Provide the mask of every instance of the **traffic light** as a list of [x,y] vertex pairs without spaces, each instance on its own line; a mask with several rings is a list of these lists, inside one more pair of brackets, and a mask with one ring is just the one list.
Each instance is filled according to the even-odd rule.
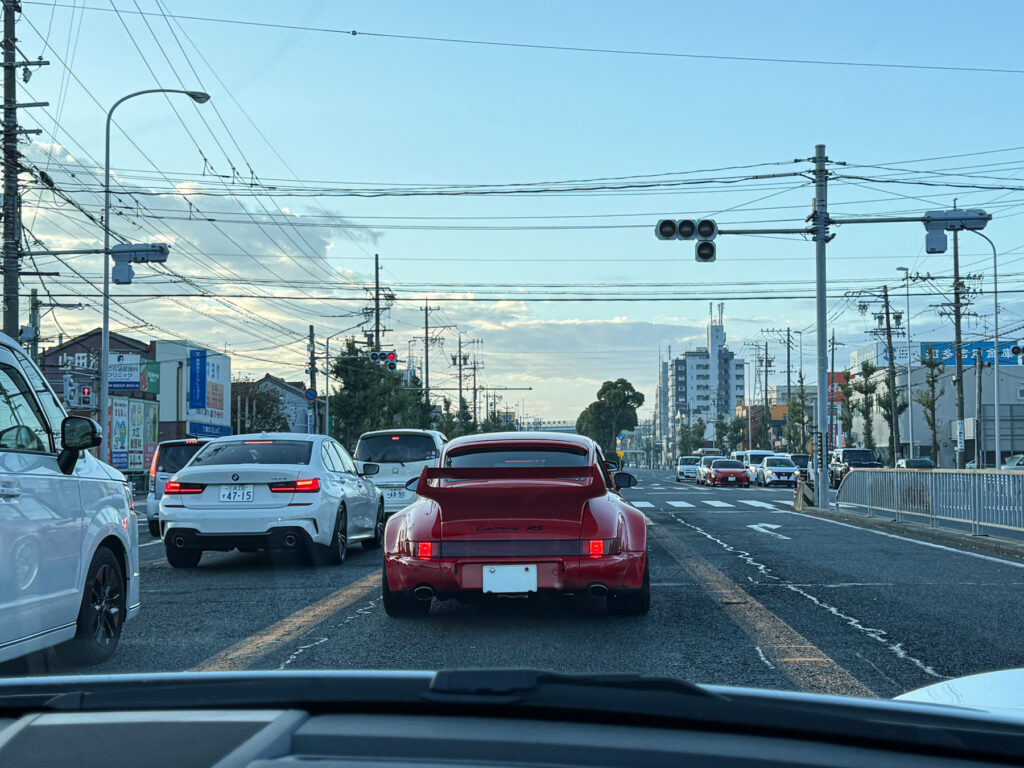
[[81,387],[79,395],[79,405],[82,407],[91,407],[91,387],[87,385],[82,387]]
[[1016,356],[1020,356],[1024,355],[1024,340],[1018,340],[1015,345],[1012,346],[1010,350],[1012,354]]
[[377,351],[369,353],[369,358],[371,362],[384,364],[389,371],[393,371],[397,370],[398,358],[397,353],[393,351]]
[[705,219],[697,222],[696,228],[697,242],[695,246],[695,260],[700,263],[710,263],[716,261],[716,247],[713,241],[718,236],[718,229],[715,220]]
[[655,231],[656,237],[661,240],[697,240],[695,247],[695,260],[702,263],[709,263],[716,260],[716,247],[713,241],[718,235],[717,223],[710,219],[686,219],[676,220],[666,219],[658,221]]
[[384,353],[376,351],[372,351],[368,356],[370,361],[376,363],[381,362],[383,358]]
[[63,374],[63,401],[66,406],[78,406],[78,391],[73,378],[72,374]]

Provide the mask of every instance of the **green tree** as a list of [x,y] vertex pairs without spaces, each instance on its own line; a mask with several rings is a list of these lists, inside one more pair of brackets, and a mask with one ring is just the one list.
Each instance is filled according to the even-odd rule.
[[502,418],[496,411],[492,411],[486,418],[479,423],[478,431],[482,433],[487,433],[505,431],[509,429],[503,422]]
[[799,453],[804,451],[807,441],[807,428],[810,418],[806,404],[807,400],[803,372],[800,370],[798,377],[798,397],[789,401],[787,405],[787,415],[786,424],[783,431],[783,439],[789,452]]
[[289,426],[281,402],[280,394],[269,386],[261,387],[259,382],[247,378],[232,381],[231,424],[234,429],[239,423],[239,399],[241,399],[242,413],[241,432],[282,431],[289,431]]
[[691,444],[692,450],[696,450],[697,448],[704,447],[705,437],[707,426],[703,419],[698,417],[697,421],[689,426]]
[[886,379],[885,394],[879,396],[879,400],[882,410],[882,415],[889,429],[888,447],[889,451],[889,465],[894,467],[897,459],[897,448],[895,441],[892,412],[893,402],[895,399],[896,419],[905,412],[908,406],[907,400],[899,396],[898,392],[895,394],[889,391],[888,382]]
[[862,397],[853,407],[857,414],[861,416],[864,424],[862,436],[864,447],[874,451],[876,447],[873,432],[873,413],[878,383],[871,378],[878,369],[873,363],[866,361],[861,364],[861,376],[852,382],[852,391]]
[[729,422],[727,432],[727,452],[730,453],[736,450],[741,443],[745,440],[747,427],[747,422],[745,418],[735,417]]
[[329,431],[345,445],[351,448],[363,432],[391,428],[431,428],[431,408],[424,403],[419,379],[402,371],[389,371],[382,365],[371,362],[360,354],[353,339],[347,339],[342,355],[352,359],[336,359],[332,366],[332,376],[340,385],[333,390],[331,396],[332,424]]
[[727,455],[731,450],[728,446],[728,423],[723,413],[717,413],[714,425],[714,446]]
[[854,414],[854,410],[852,406],[853,384],[851,379],[847,376],[846,380],[839,384],[839,390],[845,400],[842,402],[838,402],[833,398],[832,407],[838,409],[838,418],[843,434],[848,436],[852,433]]
[[621,378],[614,381],[605,381],[597,393],[597,399],[586,407],[577,419],[576,428],[578,433],[591,437],[601,446],[606,456],[614,455],[616,436],[623,430],[632,430],[638,425],[636,410],[644,403],[644,395],[636,390],[626,379]]
[[925,356],[920,361],[926,367],[925,381],[926,389],[917,391],[914,396],[915,401],[922,406],[925,421],[931,433],[931,458],[938,466],[940,451],[937,430],[936,410],[938,401],[944,394],[944,387],[939,387],[939,380],[943,367],[943,363],[935,357],[933,346],[928,346]]
[[678,445],[679,456],[685,456],[692,455],[695,448],[692,431],[689,424],[680,426]]

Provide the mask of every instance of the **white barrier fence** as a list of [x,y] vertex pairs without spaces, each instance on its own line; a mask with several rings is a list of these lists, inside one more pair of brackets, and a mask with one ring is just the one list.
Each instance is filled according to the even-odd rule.
[[948,522],[970,525],[971,532],[977,534],[982,526],[1024,532],[1024,472],[995,470],[931,470],[853,469],[844,479],[837,493],[837,504],[841,507],[860,509],[868,513],[881,512],[893,514],[899,522],[906,517],[927,519],[933,527]]

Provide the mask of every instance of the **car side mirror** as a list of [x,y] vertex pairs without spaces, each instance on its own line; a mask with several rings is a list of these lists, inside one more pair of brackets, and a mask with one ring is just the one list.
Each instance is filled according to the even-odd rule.
[[58,466],[63,474],[70,475],[79,458],[82,451],[99,446],[102,442],[102,433],[100,425],[94,420],[78,416],[68,416],[63,421],[61,427],[62,450],[58,456]]
[[633,487],[638,486],[638,481],[637,477],[627,472],[619,471],[620,472],[615,472],[612,479],[617,489]]
[[419,476],[412,478],[405,483],[405,487],[407,490],[415,492],[418,485],[419,480]]
[[379,464],[373,463],[364,463],[360,474],[365,477],[379,474],[380,470]]

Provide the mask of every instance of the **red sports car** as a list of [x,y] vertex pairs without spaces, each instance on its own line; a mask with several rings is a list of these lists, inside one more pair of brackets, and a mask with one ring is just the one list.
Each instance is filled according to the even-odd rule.
[[597,598],[606,597],[609,613],[644,614],[650,609],[650,586],[645,515],[625,502],[617,490],[637,484],[636,477],[624,472],[609,473],[600,449],[592,439],[578,435],[518,432],[474,435],[454,439],[445,446],[437,468],[426,468],[409,485],[420,498],[390,518],[386,526],[383,577],[383,607],[390,616],[428,614],[433,598],[446,599],[538,593],[588,594]]
[[717,459],[712,462],[710,469],[706,472],[707,484],[712,486],[723,485],[731,485],[749,487],[750,480],[745,465],[738,460],[726,459]]

